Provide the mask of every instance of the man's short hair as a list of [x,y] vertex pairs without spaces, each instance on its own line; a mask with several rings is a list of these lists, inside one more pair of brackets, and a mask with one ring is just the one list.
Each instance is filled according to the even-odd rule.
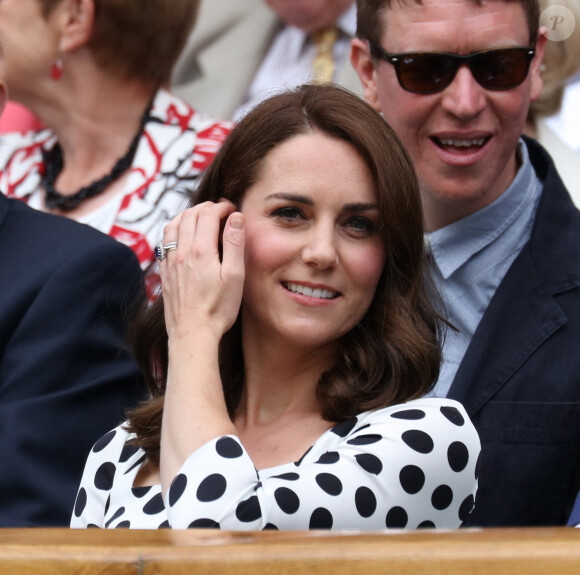
[[[414,2],[420,6],[423,0],[357,0],[357,37],[364,39],[380,44],[384,23],[383,14],[396,2],[403,5]],[[527,19],[530,33],[530,45],[534,45],[537,38],[539,27],[540,10],[538,0],[499,0],[505,2],[515,2],[521,4]],[[473,3],[479,6],[483,5],[483,0],[465,0]]]

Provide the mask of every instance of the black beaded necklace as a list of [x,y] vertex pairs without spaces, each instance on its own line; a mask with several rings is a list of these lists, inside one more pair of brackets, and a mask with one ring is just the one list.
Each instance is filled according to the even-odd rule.
[[148,119],[152,105],[151,101],[141,118],[139,128],[125,155],[120,158],[113,167],[110,173],[82,188],[75,193],[70,195],[61,194],[53,186],[63,167],[62,150],[58,142],[49,150],[42,150],[43,162],[45,169],[41,179],[41,184],[45,191],[45,207],[52,209],[58,209],[64,211],[70,211],[76,208],[85,200],[93,197],[103,192],[109,185],[115,181],[130,167],[136,152],[144,127]]

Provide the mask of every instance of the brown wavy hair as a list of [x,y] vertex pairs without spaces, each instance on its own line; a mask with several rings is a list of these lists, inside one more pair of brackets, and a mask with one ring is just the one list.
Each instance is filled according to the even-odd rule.
[[[366,316],[342,338],[334,366],[322,374],[318,382],[318,395],[322,406],[322,417],[331,422],[342,421],[364,411],[384,407],[420,397],[428,391],[439,374],[441,320],[431,304],[431,285],[424,268],[424,251],[422,211],[417,178],[408,154],[390,126],[365,102],[349,92],[335,86],[303,86],[296,90],[272,97],[256,107],[236,126],[207,170],[191,205],[226,198],[239,206],[246,190],[259,179],[264,160],[275,147],[297,135],[318,132],[350,143],[363,159],[371,172],[379,206],[381,225],[380,229],[386,252],[385,266]],[[128,429],[137,434],[136,444],[144,448],[152,461],[158,462],[161,423],[168,362],[167,340],[161,296],[149,309],[145,309],[132,327],[131,334],[136,356],[145,374],[152,398],[128,414]],[[232,418],[236,409],[244,383],[244,362],[240,328],[243,317],[239,316],[231,330],[224,335],[219,350],[220,369],[226,403]]]
[[[181,52],[194,25],[201,0],[93,0],[95,9],[94,26],[88,45],[100,66],[122,77],[141,81],[156,88],[169,82],[171,72]],[[39,0],[45,17],[49,15],[63,0]]]

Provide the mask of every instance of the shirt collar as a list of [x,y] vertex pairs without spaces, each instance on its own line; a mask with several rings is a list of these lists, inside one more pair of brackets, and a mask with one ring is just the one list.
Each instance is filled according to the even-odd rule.
[[426,241],[427,251],[431,253],[443,277],[448,278],[471,258],[503,234],[520,215],[536,195],[537,179],[535,172],[531,164],[525,143],[521,139],[518,148],[521,161],[521,165],[511,185],[492,203],[480,210],[431,233],[426,234]]

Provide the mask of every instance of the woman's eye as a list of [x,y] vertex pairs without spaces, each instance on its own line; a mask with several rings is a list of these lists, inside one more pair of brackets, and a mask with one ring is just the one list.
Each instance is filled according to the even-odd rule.
[[346,223],[347,228],[357,234],[362,235],[370,235],[376,231],[376,227],[374,223],[369,219],[361,216],[357,216],[349,219]]
[[291,222],[291,221],[295,221],[302,217],[302,213],[298,208],[292,207],[285,207],[275,210],[272,214],[272,216],[279,218],[283,220]]

